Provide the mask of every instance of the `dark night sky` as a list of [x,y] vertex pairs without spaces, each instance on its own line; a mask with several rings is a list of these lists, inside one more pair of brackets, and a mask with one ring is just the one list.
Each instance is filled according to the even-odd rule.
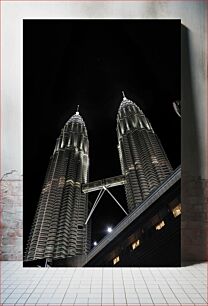
[[[87,127],[90,147],[90,181],[113,176],[121,174],[119,158],[117,148],[116,121],[117,111],[122,99],[121,90],[125,90],[126,96],[142,108],[160,139],[173,167],[177,167],[180,163],[180,119],[173,110],[172,102],[180,98],[180,20],[24,20],[23,33],[23,57],[24,65],[23,69],[24,115],[24,243],[26,242],[33,218],[50,157],[53,151],[56,139],[65,123],[76,111],[77,104],[80,104],[80,114],[83,118]],[[92,240],[100,240],[106,233],[106,227],[110,225],[115,226],[124,216],[122,211],[106,192],[97,207],[92,218]],[[110,189],[125,208],[126,204],[123,186]],[[88,198],[93,203],[97,193],[92,193]]]

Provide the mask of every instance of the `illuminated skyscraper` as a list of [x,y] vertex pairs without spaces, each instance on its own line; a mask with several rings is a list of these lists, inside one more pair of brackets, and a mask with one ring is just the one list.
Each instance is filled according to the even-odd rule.
[[87,195],[81,192],[81,184],[88,182],[89,154],[89,145],[87,132],[84,121],[77,111],[66,123],[59,136],[52,156],[51,156],[48,168],[31,230],[25,255],[25,261],[31,261],[39,259],[49,259],[47,260],[69,258],[87,254],[90,246],[90,226],[84,224],[88,214],[88,204]]
[[129,211],[133,210],[137,206],[148,196],[151,191],[155,188],[172,172],[172,168],[163,148],[156,134],[155,134],[149,121],[145,116],[141,109],[133,102],[126,98],[123,93],[123,100],[120,105],[117,117],[117,125],[118,147],[122,173],[126,178],[125,188],[128,207]]

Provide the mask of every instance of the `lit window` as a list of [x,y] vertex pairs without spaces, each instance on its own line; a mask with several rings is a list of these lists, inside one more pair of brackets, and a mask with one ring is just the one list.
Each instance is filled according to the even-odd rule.
[[152,162],[154,164],[158,164],[158,161],[156,156],[151,156]]
[[135,241],[132,245],[132,248],[133,250],[137,248],[140,244],[140,240]]
[[134,170],[135,169],[134,165],[131,165],[129,168],[129,170]]
[[113,264],[116,265],[120,260],[119,256],[115,257],[113,260]]
[[51,187],[51,182],[49,182],[48,184],[47,182],[46,188],[49,187],[47,188]]
[[66,183],[71,185],[74,186],[74,181],[70,179],[69,179],[65,181],[67,182]]
[[175,218],[181,214],[181,204],[177,205],[174,209],[173,207],[172,212]]
[[162,229],[165,225],[164,221],[161,221],[160,223],[155,226],[156,230],[158,230]]
[[63,187],[65,184],[65,177],[61,176],[63,177],[60,177],[58,187]]

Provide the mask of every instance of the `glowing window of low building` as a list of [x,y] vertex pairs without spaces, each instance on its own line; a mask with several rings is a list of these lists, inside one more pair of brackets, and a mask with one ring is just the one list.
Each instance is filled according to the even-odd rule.
[[156,230],[160,230],[161,229],[165,226],[165,222],[163,221],[160,222],[160,223],[155,226]]
[[181,214],[181,204],[178,204],[177,206],[172,209],[172,212],[175,218]]
[[113,260],[113,264],[116,265],[120,260],[119,256],[115,257]]
[[132,242],[132,246],[131,244],[133,250],[137,248],[140,244],[140,240],[135,241],[133,244]]

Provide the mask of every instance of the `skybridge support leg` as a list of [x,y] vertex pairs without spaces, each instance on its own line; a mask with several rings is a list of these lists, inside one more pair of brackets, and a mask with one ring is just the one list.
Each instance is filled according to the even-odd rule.
[[112,194],[104,185],[103,188],[103,189],[107,191],[114,200],[116,202],[126,215],[128,215],[128,213],[126,211],[118,201]]
[[85,226],[87,224],[91,216],[99,202],[103,195],[105,191],[105,189],[101,189],[97,197],[91,210],[85,222]]

